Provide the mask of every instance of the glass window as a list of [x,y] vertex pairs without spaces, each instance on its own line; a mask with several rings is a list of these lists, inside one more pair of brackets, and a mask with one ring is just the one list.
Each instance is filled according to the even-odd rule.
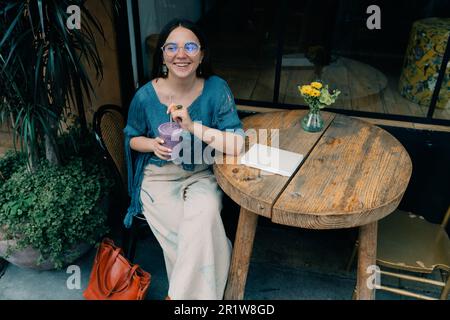
[[[161,0],[139,0],[139,5],[142,45],[145,74],[147,78],[151,67],[151,55],[155,48],[157,31],[172,18],[182,16],[197,22],[207,34],[211,48],[211,55],[214,71],[228,82],[236,99],[249,101],[256,105],[260,102],[276,102],[295,106],[306,105],[296,86],[319,80],[342,92],[336,103],[330,108],[372,113],[420,117],[426,117],[447,41],[450,34],[450,20],[445,0],[380,1],[358,0],[339,1],[335,0],[302,0],[259,1],[249,0],[205,0],[201,1]],[[449,120],[449,67],[447,72],[434,117]],[[276,72],[277,64],[282,66],[277,78]]]
[[293,104],[304,104],[303,99],[297,94],[295,84],[304,84],[316,80],[320,80],[334,88],[340,89],[342,94],[332,108],[388,114],[425,117],[427,113],[433,86],[439,67],[442,41],[450,31],[450,19],[426,17],[439,13],[437,0],[433,5],[426,1],[378,1],[379,6],[367,14],[367,9],[374,1],[328,1],[322,1],[320,5],[331,10],[316,10],[314,2],[307,1],[297,10],[288,10],[287,22],[294,20],[296,16],[301,16],[302,23],[298,25],[297,37],[287,37],[283,52],[283,66],[282,79],[290,85],[285,92],[282,101]]
[[450,63],[448,63],[439,93],[438,99],[436,105],[434,112],[433,117],[437,119],[441,119],[450,120]]
[[211,46],[211,56],[214,71],[228,82],[235,98],[240,99],[259,101],[272,101],[274,88],[277,44],[276,20],[279,10],[279,4],[275,1],[263,1],[236,0],[232,1],[215,1],[210,11],[206,12],[200,21],[203,28],[206,32]]

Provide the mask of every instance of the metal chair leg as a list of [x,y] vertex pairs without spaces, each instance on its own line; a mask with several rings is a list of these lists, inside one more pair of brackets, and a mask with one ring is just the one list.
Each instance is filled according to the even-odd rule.
[[133,263],[135,257],[136,247],[137,239],[136,241],[136,236],[132,236],[131,240],[131,244],[130,248],[129,257],[128,256],[129,261]]
[[130,234],[130,230],[123,227],[122,230],[122,248],[124,252],[125,257],[128,257],[129,252]]
[[128,260],[132,263],[134,261],[136,249],[137,240],[138,234],[137,236],[138,228],[136,225],[138,223],[135,221],[133,221],[132,228],[131,226],[130,233],[128,247],[128,252],[127,256]]
[[0,278],[2,277],[6,270],[6,267],[8,263],[9,262],[0,257]]

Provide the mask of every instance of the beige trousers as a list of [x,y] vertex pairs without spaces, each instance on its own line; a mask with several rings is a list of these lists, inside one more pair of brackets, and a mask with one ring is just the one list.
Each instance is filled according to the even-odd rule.
[[141,192],[141,198],[143,205],[143,212],[154,234],[161,246],[163,251],[169,283],[169,295],[171,299],[205,299],[215,300],[223,298],[231,257],[231,243],[226,236],[220,214],[222,206],[222,193],[209,166],[205,165],[196,165],[195,171],[185,171],[181,166],[169,163],[161,168],[150,163],[145,169]]

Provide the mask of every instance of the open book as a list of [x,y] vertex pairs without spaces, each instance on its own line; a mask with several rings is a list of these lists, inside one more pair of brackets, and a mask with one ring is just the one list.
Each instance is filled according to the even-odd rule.
[[264,145],[260,144],[254,144],[240,159],[241,164],[260,169],[269,172],[286,176],[291,176],[302,161],[304,157],[300,154]]

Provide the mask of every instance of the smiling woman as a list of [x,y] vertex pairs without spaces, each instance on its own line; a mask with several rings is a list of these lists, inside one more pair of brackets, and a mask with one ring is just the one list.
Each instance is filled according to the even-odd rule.
[[[172,22],[177,21],[181,23],[175,24],[168,23],[161,31],[156,47],[161,49],[156,51],[153,57],[153,67],[151,77],[152,79],[168,77],[168,72],[164,72],[164,65],[168,68],[170,63],[176,58],[176,63],[193,63],[197,76],[207,79],[212,74],[209,49],[205,36],[198,26],[187,20],[173,20]],[[179,50],[181,46],[183,49]]]
[[172,31],[166,41],[166,42],[161,48],[163,52],[164,65],[167,65],[168,70],[172,72],[172,76],[180,78],[188,77],[197,70],[198,66],[202,63],[203,54],[200,49],[201,47],[199,43],[200,42],[196,35],[190,30],[181,26],[179,26]]
[[[169,282],[168,296],[172,299],[222,299],[227,278],[231,255],[231,244],[226,235],[220,215],[222,206],[222,192],[219,188],[209,162],[204,156],[206,147],[220,152],[235,155],[241,151],[244,142],[242,124],[237,114],[233,96],[226,81],[212,74],[209,59],[209,47],[203,34],[195,24],[186,20],[172,20],[160,33],[154,59],[153,79],[137,92],[131,103],[127,125],[124,131],[131,203],[125,221],[127,228],[132,224],[133,216],[140,213],[144,215],[163,250]],[[182,158],[181,164],[170,160],[172,151],[165,144],[157,129],[172,118],[183,129]]]

